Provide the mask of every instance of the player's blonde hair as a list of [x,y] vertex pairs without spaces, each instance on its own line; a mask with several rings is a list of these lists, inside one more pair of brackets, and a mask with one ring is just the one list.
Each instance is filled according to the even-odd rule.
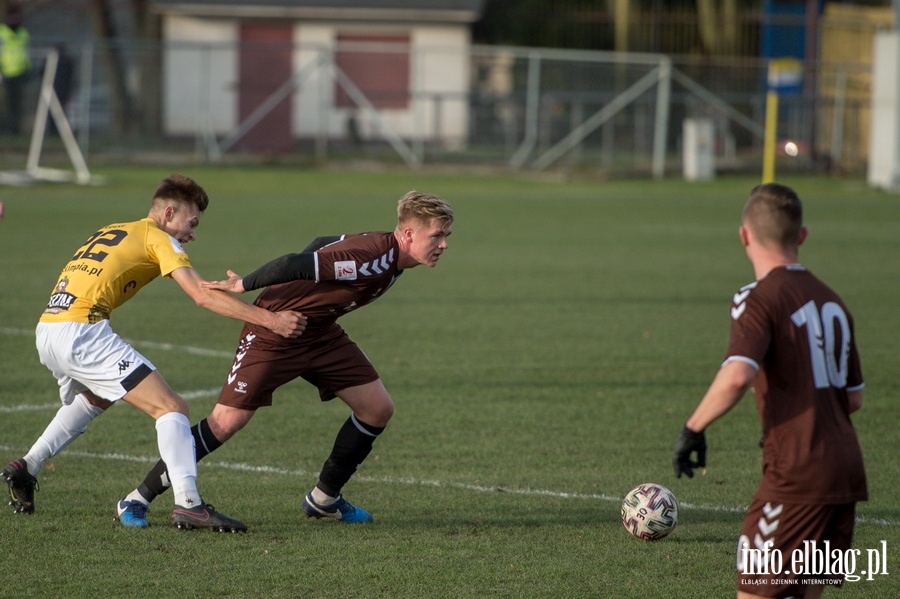
[[451,225],[454,219],[453,212],[449,204],[437,196],[410,190],[404,197],[399,200],[397,209],[398,223],[405,223],[412,220],[427,223],[437,220],[446,226]]
[[780,247],[789,247],[798,244],[803,222],[802,203],[796,192],[788,186],[775,183],[768,183],[754,187],[743,209],[742,216],[744,224],[750,228],[756,238],[763,244],[774,244]]

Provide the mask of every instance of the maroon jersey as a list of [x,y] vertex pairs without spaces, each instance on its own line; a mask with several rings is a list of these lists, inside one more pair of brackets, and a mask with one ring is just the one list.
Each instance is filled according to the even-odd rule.
[[799,264],[774,269],[759,281],[744,287],[734,295],[730,344],[725,362],[741,359],[759,369],[752,386],[764,434],[764,475],[756,495],[774,501],[827,504],[846,503],[868,499],[861,449],[849,416],[848,391],[862,389],[863,381],[851,314],[838,295]]
[[298,280],[267,287],[260,294],[254,304],[262,308],[273,311],[291,310],[300,312],[308,318],[307,327],[302,336],[294,340],[285,339],[263,327],[250,325],[254,333],[276,345],[308,342],[330,328],[340,316],[372,302],[387,290],[402,273],[398,268],[399,246],[392,232],[375,232],[347,236],[316,251],[316,280]]

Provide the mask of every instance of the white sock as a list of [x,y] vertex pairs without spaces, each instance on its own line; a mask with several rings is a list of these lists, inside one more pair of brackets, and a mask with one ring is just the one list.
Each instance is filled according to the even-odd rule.
[[78,394],[70,404],[62,406],[46,429],[24,457],[28,468],[28,472],[33,476],[37,476],[46,461],[59,453],[86,430],[90,421],[104,412],[104,410],[89,403],[83,394]]
[[166,464],[175,497],[175,504],[182,507],[190,508],[199,506],[202,502],[197,489],[197,469],[195,453],[194,439],[190,429],[190,422],[186,416],[177,412],[170,412],[157,419],[156,425],[160,455]]
[[135,489],[130,493],[122,500],[127,501],[137,501],[145,505],[145,506],[149,506],[149,501],[141,495],[137,489]]
[[331,504],[335,502],[337,498],[325,494],[322,490],[315,486],[311,493],[313,499],[318,505],[322,506],[326,506]]

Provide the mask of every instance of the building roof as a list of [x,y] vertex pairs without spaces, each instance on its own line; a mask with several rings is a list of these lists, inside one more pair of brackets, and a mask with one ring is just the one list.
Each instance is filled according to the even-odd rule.
[[195,16],[245,18],[284,18],[314,20],[358,20],[470,23],[480,18],[484,0],[318,0],[151,0],[154,12],[166,14],[178,14]]

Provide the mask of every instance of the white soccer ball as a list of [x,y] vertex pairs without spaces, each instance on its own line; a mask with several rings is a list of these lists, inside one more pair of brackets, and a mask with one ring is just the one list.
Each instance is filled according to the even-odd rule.
[[677,525],[679,506],[677,499],[671,491],[660,485],[652,483],[643,483],[634,488],[625,496],[621,509],[621,518],[626,529],[635,537],[643,540],[654,541],[664,538],[672,532]]

